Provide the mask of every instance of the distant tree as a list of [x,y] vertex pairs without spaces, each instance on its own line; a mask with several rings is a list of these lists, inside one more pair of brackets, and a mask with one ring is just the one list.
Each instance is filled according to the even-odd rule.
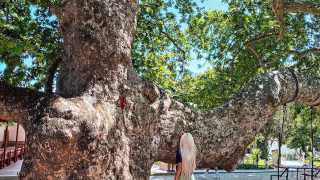
[[[285,136],[285,140],[288,145],[288,147],[298,149],[300,149],[300,155],[302,155],[302,152],[305,152],[305,156],[308,156],[308,152],[312,152],[311,145],[311,126],[310,111],[310,107],[307,106],[302,104],[295,104],[288,110],[291,112],[289,112],[291,116],[287,123],[286,131]],[[314,144],[313,146],[315,150],[319,149],[319,130],[318,130],[320,126],[319,120],[319,113],[315,111],[314,112],[312,119],[313,117],[313,126],[314,140]]]
[[260,159],[262,159],[265,161],[265,165],[266,169],[268,167],[269,153],[269,147],[268,136],[266,136],[260,141],[258,141],[257,146],[260,150]]

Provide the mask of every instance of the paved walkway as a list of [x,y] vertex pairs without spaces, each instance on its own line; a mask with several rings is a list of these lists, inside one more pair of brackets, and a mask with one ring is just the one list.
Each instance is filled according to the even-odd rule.
[[298,168],[302,167],[304,163],[301,162],[296,160],[286,160],[282,159],[281,162],[281,166],[293,168]]
[[21,169],[22,164],[23,160],[19,160],[15,163],[12,161],[10,165],[11,166],[6,166],[2,169],[0,171],[0,176],[6,175],[7,176],[17,176]]
[[[270,175],[276,175],[278,171],[273,169],[269,170],[265,170],[261,169],[263,170],[236,170],[230,173],[227,173],[227,172],[223,170],[219,170],[220,178],[222,180],[270,180]],[[21,167],[23,160],[19,160],[18,162],[14,163],[12,161],[12,164],[0,170],[0,180],[18,180],[18,176],[17,176],[21,168]],[[174,179],[174,173],[167,173],[166,171],[160,170],[158,166],[154,165],[151,170],[151,174],[154,175],[150,177],[150,180],[170,180]],[[204,168],[199,170],[195,170],[194,175],[195,173],[195,178],[198,180],[202,180],[206,179],[202,176],[205,172]],[[302,164],[299,164],[295,161],[283,161],[283,165],[294,166],[299,166]],[[214,175],[214,170],[210,170],[210,174],[208,175],[207,179],[216,179]]]
[[18,180],[18,173],[20,172],[21,168],[21,167],[23,160],[19,160],[15,163],[12,161],[10,165],[11,166],[6,166],[2,169],[0,169],[0,180]]
[[[270,175],[272,175],[276,174],[276,171],[272,172],[271,171],[267,171],[265,172],[261,172],[257,173],[253,172],[249,172],[245,173],[246,172],[240,173],[234,173],[236,172],[228,173],[219,172],[220,178],[222,180],[235,180],[233,179],[240,180],[270,180]],[[150,177],[150,180],[173,180],[174,178],[174,174],[170,175],[164,176],[154,176]],[[203,173],[201,174],[195,174],[195,179],[200,180],[205,180],[206,178],[202,177]],[[211,179],[218,179],[216,178],[215,178],[214,173],[210,174],[209,174],[207,178],[208,180]]]
[[[270,176],[273,175],[277,175],[277,169],[273,169],[269,170],[262,169],[260,170],[236,170],[230,173],[227,173],[227,172],[223,170],[219,170],[220,178],[220,180],[270,180]],[[285,167],[293,168],[294,169],[289,169],[288,178],[292,180],[305,180],[303,179],[310,180],[310,176],[305,177],[303,174],[311,174],[310,168],[309,170],[305,170],[301,169],[298,172],[295,168],[301,168],[304,163],[300,162],[296,160],[286,160],[282,159],[282,166]],[[154,165],[151,170],[151,175],[150,180],[170,180],[174,179],[174,173],[168,173],[165,171],[160,170],[158,166]],[[194,170],[195,179],[199,180],[210,179],[214,180],[217,179],[214,175],[214,170],[210,170],[210,174],[206,179],[202,176],[205,172],[204,168],[199,170]],[[313,179],[316,180],[320,180],[320,176]],[[277,180],[277,177],[273,177],[273,180]],[[279,171],[283,172],[283,168]],[[285,177],[281,178],[284,179]]]
[[[223,170],[219,170],[220,179],[223,180],[235,180],[233,179],[240,180],[270,180],[270,175],[275,175],[277,174],[277,170],[271,169],[272,170],[267,170],[261,169],[263,170],[236,170],[231,173],[229,173]],[[160,170],[158,166],[154,165],[151,170],[151,174],[154,175],[150,177],[150,180],[170,180],[174,179],[174,177],[175,173],[167,173],[166,171]],[[204,169],[194,170],[195,179],[200,180],[202,180],[206,179],[202,176],[205,172],[205,170]],[[214,175],[215,170],[210,170],[210,173],[207,178],[208,179],[217,179]]]

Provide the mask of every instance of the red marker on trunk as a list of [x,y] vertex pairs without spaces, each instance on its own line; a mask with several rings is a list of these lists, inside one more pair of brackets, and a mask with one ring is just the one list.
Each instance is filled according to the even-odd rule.
[[121,99],[120,104],[121,109],[124,109],[126,105],[126,98],[124,95]]

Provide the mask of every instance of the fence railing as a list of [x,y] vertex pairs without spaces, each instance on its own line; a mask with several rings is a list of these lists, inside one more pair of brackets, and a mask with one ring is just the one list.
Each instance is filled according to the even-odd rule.
[[313,168],[313,170],[312,172],[312,168],[294,168],[282,167],[280,173],[276,175],[271,175],[270,178],[272,180],[311,180],[320,180],[320,169],[318,168]]

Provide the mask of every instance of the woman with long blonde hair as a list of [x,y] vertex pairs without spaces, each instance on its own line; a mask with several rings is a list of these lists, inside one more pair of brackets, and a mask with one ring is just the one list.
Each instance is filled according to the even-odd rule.
[[178,148],[176,156],[177,170],[174,180],[193,180],[195,179],[193,173],[194,170],[196,166],[196,152],[197,150],[192,135],[189,133],[185,133],[181,136],[180,143],[180,148]]

